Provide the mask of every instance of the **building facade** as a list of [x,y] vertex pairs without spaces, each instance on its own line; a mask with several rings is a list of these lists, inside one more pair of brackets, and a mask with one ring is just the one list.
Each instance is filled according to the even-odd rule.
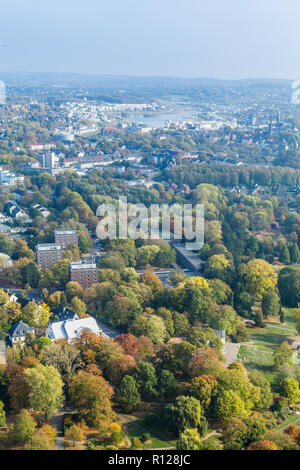
[[78,235],[75,229],[69,228],[65,228],[67,229],[56,229],[54,233],[55,237],[55,243],[60,244],[63,250],[65,249],[71,244],[78,246]]
[[49,269],[50,269],[52,265],[56,263],[57,261],[62,259],[62,248],[60,244],[54,243],[51,243],[47,244],[40,244],[35,247],[36,251],[37,263],[40,267],[42,270]]
[[99,275],[96,263],[86,263],[79,261],[71,262],[69,266],[69,277],[70,281],[78,282],[83,289],[86,289],[99,282]]

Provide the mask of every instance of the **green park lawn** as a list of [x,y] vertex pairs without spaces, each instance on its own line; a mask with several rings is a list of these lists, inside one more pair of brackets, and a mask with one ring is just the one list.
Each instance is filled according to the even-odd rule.
[[242,345],[239,351],[239,357],[242,358],[244,364],[246,368],[250,370],[255,369],[253,370],[258,370],[264,374],[266,378],[270,381],[271,385],[274,380],[273,359],[272,354],[272,350],[264,348],[252,347],[253,346]]
[[249,342],[242,345],[239,352],[239,356],[243,361],[244,364],[247,369],[255,369],[261,371],[270,382],[271,384],[274,382],[275,374],[273,367],[273,359],[272,355],[275,348],[285,341],[292,342],[293,333],[285,330],[285,328],[294,329],[294,321],[290,313],[290,310],[286,309],[286,325],[282,325],[280,329],[281,324],[277,324],[276,327],[268,327],[261,329],[255,328],[251,333]]
[[126,433],[131,441],[135,437],[142,438],[143,434],[147,431],[151,436],[151,443],[144,444],[144,448],[150,449],[163,448],[171,447],[171,442],[163,440],[163,436],[157,437],[156,432],[154,437],[148,425],[146,426],[142,419],[139,419],[134,422],[127,422],[125,427]]

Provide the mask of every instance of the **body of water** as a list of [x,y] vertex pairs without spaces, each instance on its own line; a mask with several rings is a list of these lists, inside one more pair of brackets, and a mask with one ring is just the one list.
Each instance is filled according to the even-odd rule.
[[181,113],[179,112],[161,113],[157,113],[145,116],[143,113],[129,113],[128,118],[131,122],[138,123],[136,124],[142,123],[146,125],[146,127],[164,127],[167,121],[179,122],[180,121],[189,121],[194,122],[195,118],[196,110],[192,110],[190,111],[186,111]]

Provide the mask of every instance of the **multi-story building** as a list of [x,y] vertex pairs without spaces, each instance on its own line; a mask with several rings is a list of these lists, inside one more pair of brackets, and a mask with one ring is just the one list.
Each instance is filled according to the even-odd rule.
[[84,290],[99,282],[99,275],[96,263],[92,262],[88,263],[80,261],[76,261],[69,264],[69,275],[70,281],[74,281],[79,283]]
[[63,250],[67,248],[69,244],[74,244],[78,247],[78,236],[76,230],[71,228],[66,228],[64,229],[56,229],[54,233],[55,235],[55,243],[57,243],[61,245]]
[[52,265],[56,263],[57,261],[62,259],[62,248],[60,244],[54,243],[51,243],[47,244],[38,244],[35,249],[36,249],[37,263],[41,268],[42,270],[49,269],[50,269]]
[[24,181],[24,176],[17,176],[13,173],[12,173],[8,170],[6,170],[1,167],[0,168],[0,181],[1,185],[8,186],[14,186],[19,183],[23,183]]
[[36,154],[36,159],[39,161],[42,168],[53,168],[58,165],[59,161],[59,157],[53,152],[46,152],[48,153],[44,153],[37,155]]

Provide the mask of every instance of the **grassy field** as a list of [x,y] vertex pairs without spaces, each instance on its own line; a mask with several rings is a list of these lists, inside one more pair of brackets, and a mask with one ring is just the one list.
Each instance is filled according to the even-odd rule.
[[271,384],[274,382],[275,372],[273,369],[273,359],[272,355],[275,348],[285,341],[291,343],[296,336],[293,331],[287,331],[287,329],[295,330],[295,322],[291,314],[290,309],[286,309],[286,313],[285,324],[282,325],[274,322],[273,325],[262,329],[256,328],[252,330],[249,342],[242,345],[239,352],[239,356],[243,361],[244,365],[249,369],[256,369],[261,371],[270,382]]
[[247,369],[253,369],[261,371],[270,382],[273,383],[274,379],[273,363],[272,350],[264,348],[265,349],[261,348],[243,345],[240,349],[239,353],[239,357],[243,359],[243,363]]
[[[135,437],[142,438],[143,434],[145,434],[145,431],[135,423],[131,422],[126,424],[126,432],[130,440],[131,440]],[[151,443],[145,443],[143,447],[148,449],[155,448],[162,448],[171,447],[171,445],[167,442],[163,440],[161,440],[155,437],[148,431],[151,436]]]

